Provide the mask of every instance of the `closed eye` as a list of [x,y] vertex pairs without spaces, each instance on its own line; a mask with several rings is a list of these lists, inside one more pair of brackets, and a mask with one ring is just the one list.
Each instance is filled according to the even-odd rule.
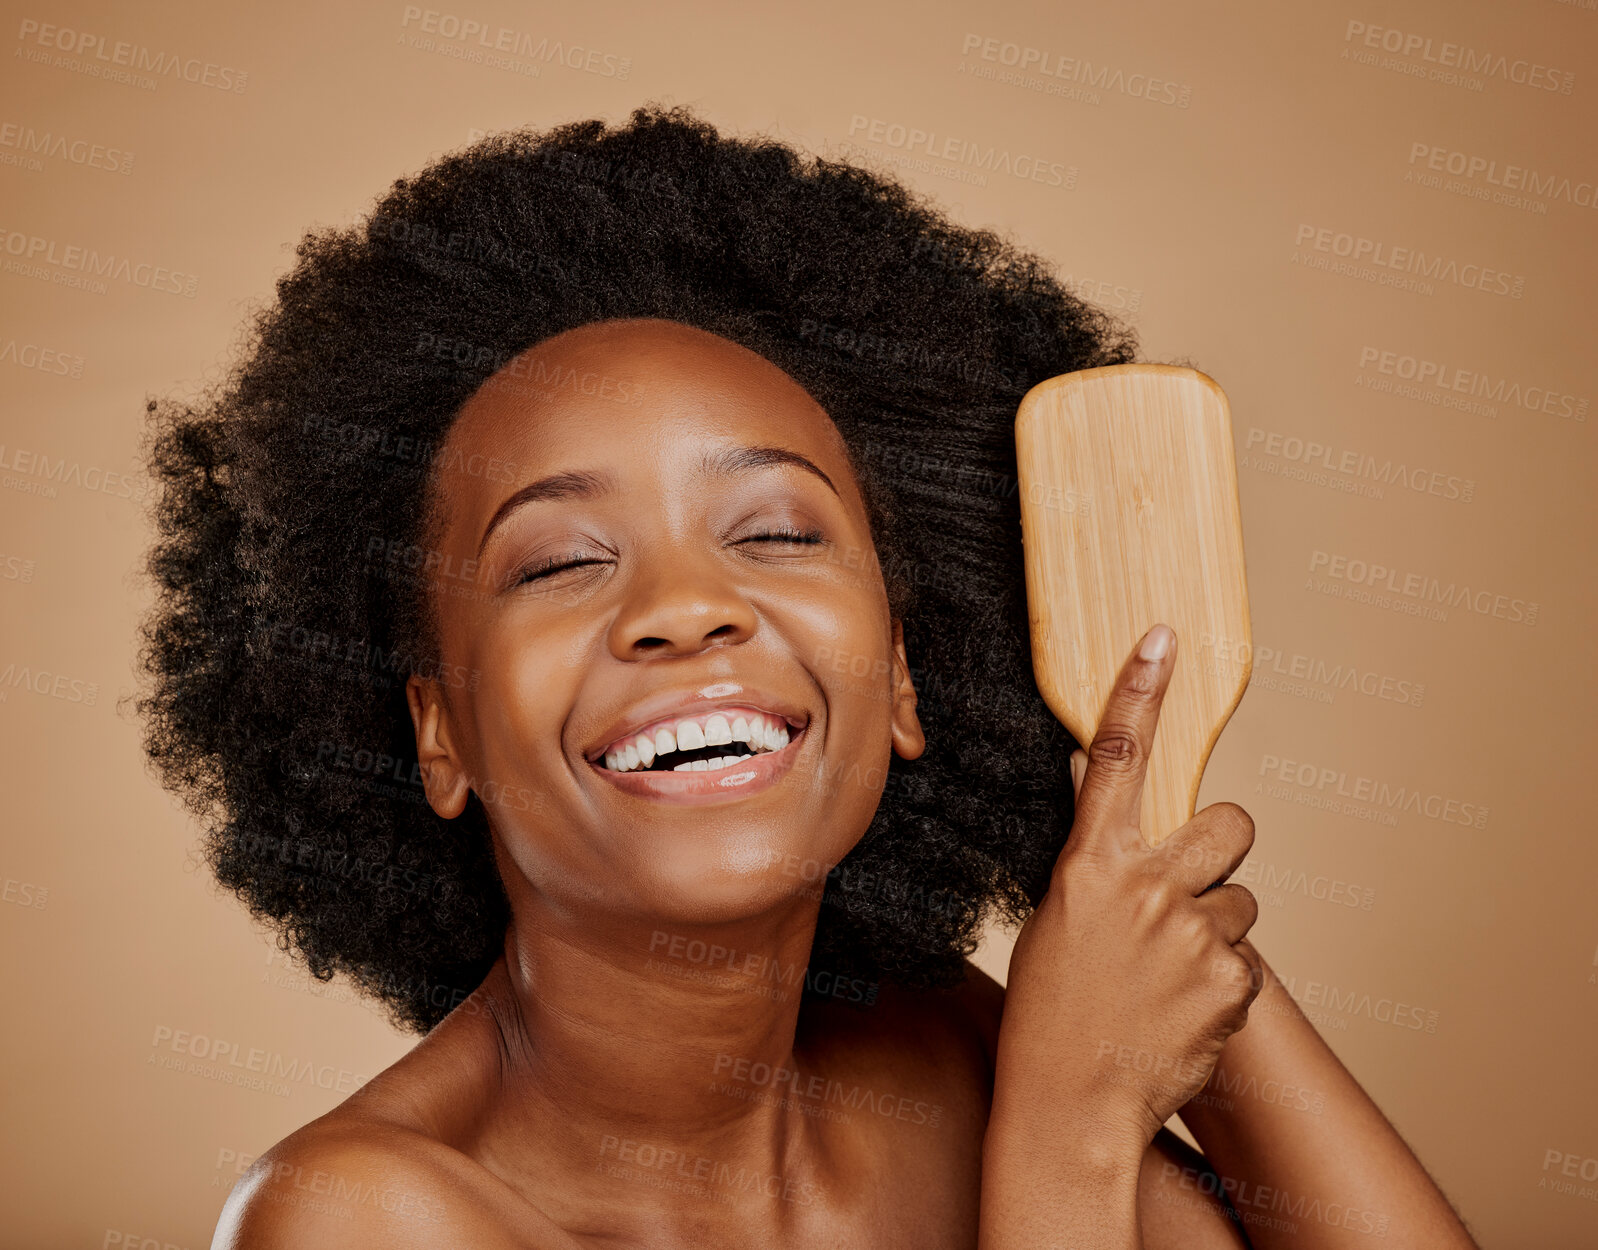
[[512,584],[519,585],[545,578],[563,570],[591,564],[603,563],[603,561],[587,558],[572,560],[566,560],[558,556],[538,564],[530,566],[518,572]]
[[[605,562],[599,559],[585,558],[570,560],[557,556],[539,564],[528,567],[517,574],[514,584],[520,585],[551,576],[559,571]],[[747,537],[739,542],[792,542],[804,544],[817,544],[824,540],[820,528],[802,531],[791,527],[783,527]]]
[[818,543],[824,538],[820,529],[802,531],[789,527],[785,527],[751,536],[741,541],[788,541],[811,544]]

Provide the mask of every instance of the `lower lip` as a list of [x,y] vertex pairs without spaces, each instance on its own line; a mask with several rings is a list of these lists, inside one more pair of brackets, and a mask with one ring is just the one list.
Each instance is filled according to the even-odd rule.
[[693,771],[638,770],[622,773],[591,762],[590,767],[623,792],[637,797],[666,802],[696,805],[743,798],[768,789],[790,771],[809,725],[791,734],[789,743],[779,750],[754,756],[748,760],[716,770]]

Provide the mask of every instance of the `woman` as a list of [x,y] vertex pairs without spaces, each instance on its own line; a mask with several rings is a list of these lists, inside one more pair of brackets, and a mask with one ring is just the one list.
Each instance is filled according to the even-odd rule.
[[[1472,1244],[1422,1167],[1313,1031],[1246,940],[1256,904],[1226,878],[1252,845],[1253,821],[1232,803],[1205,808],[1156,853],[1135,832],[1143,769],[1178,640],[1158,626],[1127,664],[1090,753],[1078,749],[1035,692],[1027,646],[1012,424],[1021,395],[1044,377],[1133,358],[1134,337],[997,235],[954,226],[893,181],[758,140],[726,138],[685,111],[643,107],[617,130],[592,122],[492,137],[396,185],[361,226],[307,235],[241,366],[204,404],[153,406],[162,540],[151,561],[163,598],[147,629],[147,747],[166,781],[208,817],[212,868],[323,979],[341,970],[423,1040],[397,1064],[263,1155],[227,1200],[215,1246],[1319,1246]],[[990,915],[1023,922],[1005,991],[965,960]],[[1204,1156],[1161,1127],[1180,1108]]]

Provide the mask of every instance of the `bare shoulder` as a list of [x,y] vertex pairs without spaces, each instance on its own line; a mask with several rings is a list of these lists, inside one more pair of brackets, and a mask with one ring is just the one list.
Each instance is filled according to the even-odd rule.
[[561,1229],[513,1196],[508,1188],[466,1156],[417,1131],[373,1120],[365,1121],[333,1114],[304,1126],[257,1159],[229,1194],[215,1231],[211,1250],[387,1250],[458,1245],[497,1250],[531,1246],[560,1250],[576,1245]]

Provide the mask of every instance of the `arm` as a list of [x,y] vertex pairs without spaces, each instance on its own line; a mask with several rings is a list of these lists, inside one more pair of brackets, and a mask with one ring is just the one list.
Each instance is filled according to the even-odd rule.
[[[1076,816],[1045,893],[1017,936],[994,1059],[994,1094],[984,1145],[979,1236],[981,1250],[1057,1247],[1130,1250],[1172,1245],[1186,1182],[1198,1180],[1199,1171],[1159,1158],[1157,1184],[1142,1186],[1148,1152],[1165,1121],[1202,1089],[1228,1038],[1242,1026],[1260,984],[1258,955],[1242,939],[1257,915],[1257,903],[1240,885],[1210,885],[1241,863],[1253,841],[1253,824],[1236,805],[1217,804],[1194,817],[1156,853],[1138,832],[1141,796],[1158,714],[1172,671],[1171,631],[1156,626],[1139,649],[1122,668],[1088,753],[1073,753]],[[1220,1203],[1211,1205],[1210,1226],[1239,1244]],[[1149,1222],[1141,1220],[1144,1201],[1152,1203]]]
[[[1146,1250],[1251,1250],[1242,1224],[1228,1202],[1222,1182],[1201,1153],[1163,1126],[1143,1153],[1137,1181],[1137,1217]],[[994,1063],[1006,996],[1005,988],[974,964],[967,964],[965,980],[957,991],[961,1018],[973,1028],[991,1070]],[[999,1133],[988,1139],[994,1148],[991,1158],[988,1204],[1001,1208],[1011,1201],[1002,1191],[1019,1178],[1004,1166]]]
[[1082,1143],[1065,1134],[1059,1151],[1019,1152],[1010,1148],[1009,1135],[1003,1127],[989,1135],[984,1155],[980,1246],[1072,1247],[1121,1250],[1252,1250],[1239,1219],[1225,1198],[1221,1180],[1201,1154],[1163,1127],[1137,1160],[1111,1158],[1106,1169],[1096,1172],[1079,1167]]
[[1345,1247],[1371,1247],[1374,1234],[1386,1245],[1441,1250],[1477,1250],[1473,1239],[1406,1143],[1316,1031],[1264,961],[1263,985],[1244,1028],[1229,1037],[1202,1096],[1179,1112],[1246,1220],[1252,1210],[1269,1214],[1246,1225],[1251,1242],[1261,1250],[1341,1250]]
[[1138,1219],[1138,1182],[1144,1146],[1118,1133],[1108,1134],[1072,1115],[1042,1120],[1033,1108],[1001,1108],[997,1092],[984,1141],[979,1232],[979,1250],[1007,1250],[1011,1247],[1092,1247],[1096,1250],[1146,1250]]

